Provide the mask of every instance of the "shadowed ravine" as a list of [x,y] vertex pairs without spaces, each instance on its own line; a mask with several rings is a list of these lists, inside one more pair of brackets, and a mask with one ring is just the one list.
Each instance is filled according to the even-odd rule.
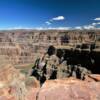
[[48,80],[54,79],[58,79],[70,77],[74,77],[82,80],[85,80],[85,76],[89,74],[100,74],[100,71],[98,66],[100,66],[100,61],[99,63],[100,56],[100,52],[90,51],[80,50],[82,51],[78,50],[76,50],[70,49],[72,50],[66,49],[56,49],[56,48],[52,46],[51,45],[48,49],[47,53],[45,54],[44,55],[42,58],[38,58],[36,61],[35,66],[33,66],[33,69],[32,76],[35,76],[40,82],[42,85],[46,80],[50,79]]

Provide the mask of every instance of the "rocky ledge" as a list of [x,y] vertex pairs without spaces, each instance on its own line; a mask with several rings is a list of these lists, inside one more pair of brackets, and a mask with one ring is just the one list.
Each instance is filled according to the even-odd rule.
[[71,78],[67,79],[59,79],[46,81],[40,90],[38,96],[37,100],[100,100],[100,91],[99,93],[100,86],[100,82],[96,82],[92,81],[91,82],[83,81],[76,79]]
[[24,74],[22,74],[16,69],[12,66],[10,65],[6,65],[1,68],[0,71],[4,71],[1,73],[0,74],[0,100],[100,100],[100,75],[94,74],[93,74],[86,76],[84,81],[82,80],[71,77],[70,78],[66,78],[51,80],[46,80],[42,86],[40,88],[40,82],[33,76],[29,76],[25,77]]

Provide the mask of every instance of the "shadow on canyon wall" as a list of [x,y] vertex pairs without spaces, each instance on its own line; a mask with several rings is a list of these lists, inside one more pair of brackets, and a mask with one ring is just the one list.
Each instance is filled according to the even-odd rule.
[[33,71],[31,75],[34,76],[40,81],[41,85],[47,80],[54,79],[58,79],[70,77],[74,77],[79,79],[84,80],[86,75],[91,74],[91,73],[94,74],[100,74],[100,70],[99,65],[100,67],[100,60],[99,62],[100,56],[100,52],[92,51],[94,50],[89,51],[83,50],[79,51],[81,50],[69,49],[57,49],[53,46],[50,46],[47,51],[47,52],[42,58],[41,60],[40,58],[36,60],[35,65],[33,67]]

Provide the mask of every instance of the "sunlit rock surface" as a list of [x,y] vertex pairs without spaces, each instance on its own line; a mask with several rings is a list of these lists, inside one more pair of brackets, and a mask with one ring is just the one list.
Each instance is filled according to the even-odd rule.
[[100,100],[100,75],[93,75],[87,76],[86,80],[84,80],[84,81],[73,78],[67,78],[61,79],[49,80],[45,81],[43,85],[40,88],[40,84],[39,82],[36,78],[31,76],[25,77],[25,75],[21,73],[20,72],[17,68],[16,70],[12,65],[3,65],[0,71],[3,71],[0,74],[0,100]]
[[71,78],[67,79],[55,80],[46,81],[43,85],[39,92],[38,97],[38,99],[36,100],[100,100],[100,82],[96,82],[92,81],[93,82],[81,81],[76,79],[72,79]]
[[31,98],[31,96],[35,98],[34,94],[38,92],[34,91],[36,89],[37,91],[40,86],[38,81],[33,77],[32,78],[30,77],[25,77],[25,75],[20,73],[19,70],[15,69],[12,65],[2,65],[2,67],[0,69],[0,100],[33,100],[28,98]]

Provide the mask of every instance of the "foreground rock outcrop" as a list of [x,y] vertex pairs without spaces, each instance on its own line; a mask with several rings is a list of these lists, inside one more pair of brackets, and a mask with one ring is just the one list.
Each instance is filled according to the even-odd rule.
[[86,77],[84,81],[75,78],[69,77],[71,78],[64,78],[52,80],[46,80],[42,86],[40,88],[40,83],[35,77],[31,76],[29,76],[25,77],[25,75],[20,73],[21,72],[17,69],[16,69],[11,65],[3,65],[0,70],[0,100],[100,100],[100,75],[95,74],[97,75],[92,74]]
[[32,78],[30,77],[25,77],[25,75],[20,73],[20,71],[16,69],[11,65],[7,64],[9,65],[2,65],[0,68],[0,100],[36,100],[31,98],[36,98],[35,92],[36,93],[38,92],[33,90],[38,90],[38,89],[40,86],[38,81],[33,77]]
[[71,78],[67,79],[63,79],[51,80],[45,82],[40,90],[38,94],[37,100],[100,100],[100,82],[96,82],[92,81],[92,82],[83,81]]
[[[75,57],[73,57],[74,54],[70,56],[69,56],[70,54],[63,53],[64,51],[63,49],[58,52],[55,48],[54,46],[50,46],[47,51],[42,58],[38,58],[35,63],[33,67],[33,70],[31,76],[33,76],[37,78],[37,80],[39,80],[41,84],[42,85],[46,80],[57,79],[61,79],[70,77],[74,77],[82,80],[85,80],[85,76],[86,76],[92,73],[92,70],[88,69],[87,66],[82,66],[82,64],[80,63],[75,63],[78,59],[76,58],[75,60]],[[82,58],[81,61],[83,60]]]

